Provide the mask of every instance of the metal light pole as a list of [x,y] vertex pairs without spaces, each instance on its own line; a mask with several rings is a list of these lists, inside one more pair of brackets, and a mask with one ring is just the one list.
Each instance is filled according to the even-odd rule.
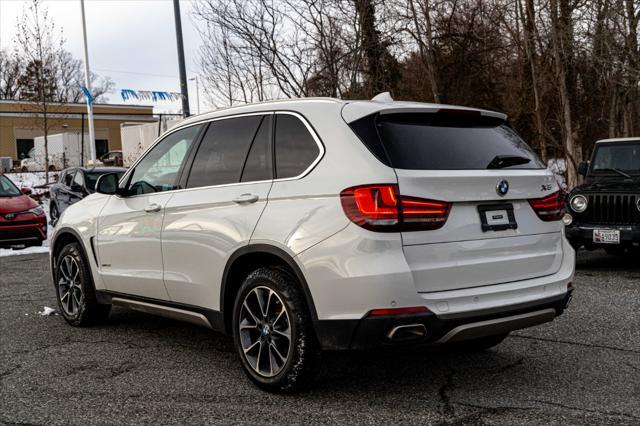
[[85,83],[87,102],[88,118],[90,153],[90,158],[93,163],[96,159],[95,134],[93,112],[92,106],[93,100],[91,96],[91,83],[89,67],[88,49],[85,14],[84,0],[80,0],[81,7],[82,23],[84,46],[84,61]]
[[187,82],[185,62],[183,41],[179,0],[173,0],[177,47],[178,53],[178,58],[180,77],[180,85],[182,97],[182,110],[184,118],[190,116]]
[[189,81],[195,81],[196,85],[196,89],[197,113],[200,114],[200,109],[199,90],[199,85],[198,76],[192,78],[190,78]]

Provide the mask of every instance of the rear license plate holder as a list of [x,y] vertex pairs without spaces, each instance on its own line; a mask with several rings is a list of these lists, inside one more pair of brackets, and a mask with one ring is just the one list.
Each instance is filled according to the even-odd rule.
[[603,244],[620,244],[620,230],[600,229],[593,229],[593,242]]
[[481,205],[477,207],[481,222],[482,232],[494,231],[501,231],[511,229],[517,229],[518,226],[515,217],[513,205],[509,203],[503,203],[499,204]]

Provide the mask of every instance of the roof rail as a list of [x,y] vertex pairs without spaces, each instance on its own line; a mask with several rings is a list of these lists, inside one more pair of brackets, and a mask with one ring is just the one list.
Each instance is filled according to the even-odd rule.
[[372,101],[384,103],[390,103],[394,102],[394,100],[391,96],[390,92],[386,91],[388,92],[383,92],[378,94],[372,98]]

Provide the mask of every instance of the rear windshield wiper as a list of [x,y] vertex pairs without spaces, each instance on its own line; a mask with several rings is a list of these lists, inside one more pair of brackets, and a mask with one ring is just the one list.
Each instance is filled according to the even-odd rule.
[[606,172],[608,171],[612,171],[622,176],[627,178],[631,178],[631,175],[630,175],[623,171],[619,169],[615,168],[598,168],[600,169],[596,169],[596,171],[602,171]]
[[486,167],[488,169],[499,169],[516,165],[520,165],[530,163],[531,159],[525,157],[514,155],[496,155]]

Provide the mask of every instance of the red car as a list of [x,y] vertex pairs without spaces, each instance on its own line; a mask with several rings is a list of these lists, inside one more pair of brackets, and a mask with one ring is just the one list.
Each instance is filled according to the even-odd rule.
[[38,203],[28,196],[32,189],[26,188],[19,189],[10,179],[3,175],[0,175],[0,248],[18,248],[32,246],[41,246],[43,242],[47,237],[47,219],[43,208]]

